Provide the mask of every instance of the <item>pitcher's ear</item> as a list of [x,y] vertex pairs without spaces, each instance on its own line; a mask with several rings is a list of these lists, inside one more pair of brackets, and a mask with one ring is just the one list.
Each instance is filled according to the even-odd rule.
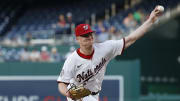
[[79,37],[77,35],[76,40],[79,44],[80,42],[78,41],[80,41]]

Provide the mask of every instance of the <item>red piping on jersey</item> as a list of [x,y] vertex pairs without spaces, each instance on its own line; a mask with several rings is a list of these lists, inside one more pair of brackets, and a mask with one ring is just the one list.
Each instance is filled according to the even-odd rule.
[[81,57],[87,59],[92,59],[94,53],[94,49],[93,52],[90,54],[92,55],[86,55],[80,52],[80,48],[77,49],[77,54]]
[[123,38],[123,48],[121,52],[121,54],[123,54],[125,47],[125,38]]
[[70,83],[65,82],[57,81],[57,83],[63,83],[68,85]]

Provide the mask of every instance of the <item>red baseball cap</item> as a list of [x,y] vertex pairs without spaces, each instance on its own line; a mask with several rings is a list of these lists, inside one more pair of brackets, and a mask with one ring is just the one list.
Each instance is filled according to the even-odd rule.
[[78,36],[90,33],[94,32],[96,32],[92,30],[89,24],[79,24],[75,29],[75,35]]

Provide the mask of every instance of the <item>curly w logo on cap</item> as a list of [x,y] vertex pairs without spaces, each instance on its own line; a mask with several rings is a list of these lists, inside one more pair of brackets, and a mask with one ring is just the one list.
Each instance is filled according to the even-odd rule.
[[88,25],[84,25],[86,26],[83,26],[84,30],[88,30]]

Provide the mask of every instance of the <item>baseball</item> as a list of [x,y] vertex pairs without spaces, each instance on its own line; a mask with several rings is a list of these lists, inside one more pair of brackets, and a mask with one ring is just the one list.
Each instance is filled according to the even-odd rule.
[[161,12],[164,12],[164,7],[160,5],[158,7],[157,5],[157,9]]

